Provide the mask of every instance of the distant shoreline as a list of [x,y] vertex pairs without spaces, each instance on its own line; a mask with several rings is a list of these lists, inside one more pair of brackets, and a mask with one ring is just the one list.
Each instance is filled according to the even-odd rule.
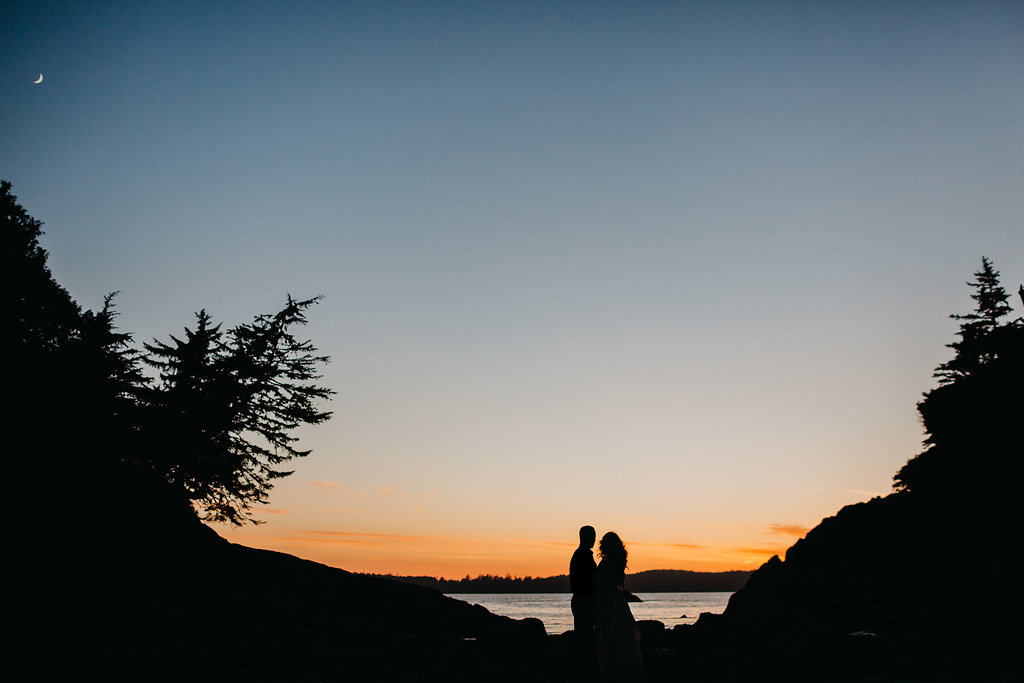
[[[546,577],[522,577],[483,575],[471,578],[467,576],[461,579],[447,579],[425,576],[403,576],[387,574],[367,574],[367,575],[436,589],[443,593],[485,594],[492,593],[571,593],[569,577],[565,575]],[[626,575],[626,588],[633,593],[684,592],[734,592],[743,587],[752,571],[698,572],[683,570],[649,570]]]

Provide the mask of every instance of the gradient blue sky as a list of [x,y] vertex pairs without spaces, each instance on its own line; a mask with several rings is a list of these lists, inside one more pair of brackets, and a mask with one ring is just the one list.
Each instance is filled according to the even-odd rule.
[[13,2],[0,15],[0,174],[44,227],[54,275],[87,308],[117,289],[121,325],[143,341],[179,332],[202,306],[229,325],[282,305],[285,293],[325,296],[305,331],[332,360],[324,381],[338,392],[331,423],[302,433],[313,454],[276,488],[263,527],[221,531],[234,540],[291,552],[353,570],[443,574],[564,572],[579,524],[617,530],[632,548],[631,568],[753,568],[843,505],[888,491],[893,473],[921,447],[915,406],[957,329],[947,315],[972,308],[966,281],[987,254],[1013,290],[1024,278],[1024,5],[1018,2],[824,3],[313,3]]

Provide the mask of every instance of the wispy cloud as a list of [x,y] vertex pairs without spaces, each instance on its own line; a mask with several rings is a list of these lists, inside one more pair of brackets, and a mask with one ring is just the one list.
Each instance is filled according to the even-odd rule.
[[870,499],[875,497],[884,496],[888,494],[888,492],[882,492],[866,490],[852,489],[844,489],[844,492],[852,494]]
[[364,500],[370,498],[370,495],[354,490],[344,486],[339,483],[330,481],[311,481],[310,486],[315,489],[318,489],[319,495],[334,498],[340,498]]
[[763,533],[788,536],[795,536],[800,537],[807,533],[810,529],[807,527],[801,525],[771,524]]
[[700,549],[706,546],[695,544],[662,542],[640,542],[630,542],[626,543],[627,547],[642,547],[665,548],[690,549]]
[[739,547],[735,549],[736,553],[744,555],[755,555],[767,558],[773,555],[779,555],[786,549],[778,547]]
[[[350,488],[335,482],[318,480],[310,482],[310,486],[320,490],[322,494],[332,497],[359,500],[367,500],[377,498],[383,498],[406,497],[410,495],[406,492],[388,485],[380,485],[372,492],[368,492]],[[433,489],[426,497],[431,497],[438,494]]]
[[730,524],[714,522],[707,522],[704,521],[700,522],[694,522],[693,525],[718,529],[739,530],[747,530],[751,528],[751,525],[735,524]]
[[537,541],[537,545],[552,547],[563,548],[573,548],[577,547],[578,543],[569,541],[560,541],[545,540],[541,541]]
[[545,546],[553,546],[572,549],[576,544],[526,538],[505,537],[501,538],[480,538],[418,534],[407,534],[319,530],[299,530],[307,539],[330,543],[377,543],[384,544],[399,543],[428,542],[442,545],[473,548],[517,548]]
[[383,539],[418,540],[435,539],[440,537],[435,536],[425,535],[392,534],[369,532],[354,532],[340,531],[318,530],[305,530],[301,533],[319,536],[333,536],[370,537]]
[[830,487],[812,485],[806,487],[806,490],[818,492],[824,491],[827,492],[833,492],[838,491],[847,494],[851,494],[860,498],[869,499],[881,496],[885,496],[892,492],[891,490],[878,491],[876,490],[852,489],[834,489]]
[[350,532],[309,530],[299,532],[305,535],[305,537],[289,539],[295,541],[334,544],[365,545],[391,545],[397,543],[421,543],[427,541],[441,541],[440,537],[421,535],[414,535]]

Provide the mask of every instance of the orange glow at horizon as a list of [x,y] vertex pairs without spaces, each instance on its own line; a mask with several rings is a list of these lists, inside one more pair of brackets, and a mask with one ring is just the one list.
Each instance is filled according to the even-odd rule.
[[[218,532],[230,541],[253,547],[279,551],[352,572],[434,577],[452,579],[485,574],[540,577],[566,574],[575,544],[542,539],[514,538],[478,538],[355,532],[299,531],[286,535],[262,535],[256,527],[231,530],[222,529]],[[680,569],[709,572],[756,569],[773,555],[783,555],[791,542],[748,547],[639,542],[627,543],[630,552],[629,569],[631,573],[656,569]],[[794,526],[793,531],[807,531]]]
[[250,547],[278,551],[351,572],[459,579],[481,575],[547,577],[567,574],[580,523],[592,524],[600,534],[612,529],[622,537],[629,551],[628,573],[650,570],[683,570],[707,572],[755,570],[774,555],[784,556],[787,549],[822,519],[821,510],[829,512],[847,502],[859,502],[863,494],[843,491],[823,493],[811,488],[789,505],[765,513],[756,499],[744,508],[724,499],[683,506],[671,494],[649,495],[644,508],[619,501],[607,502],[589,490],[576,493],[577,502],[566,506],[564,494],[556,489],[531,506],[523,506],[505,492],[490,492],[448,481],[449,489],[431,481],[415,487],[409,483],[381,480],[358,483],[339,483],[340,478],[312,477],[287,481],[275,491],[275,507],[256,511],[266,523],[235,528],[216,524],[216,531],[230,541]]

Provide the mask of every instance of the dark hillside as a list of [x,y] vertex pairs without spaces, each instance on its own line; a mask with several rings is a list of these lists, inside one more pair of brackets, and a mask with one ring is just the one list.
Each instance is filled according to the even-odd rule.
[[15,614],[25,615],[25,641],[9,662],[18,679],[225,680],[343,681],[348,680],[476,680],[485,668],[493,680],[517,680],[519,670],[540,665],[530,657],[540,656],[545,631],[538,620],[517,621],[489,613],[481,607],[450,599],[431,589],[354,574],[281,553],[253,549],[226,542],[192,517],[166,515],[159,524],[152,524],[153,498],[132,500],[141,516],[120,522],[107,519],[80,533],[64,536],[79,553],[62,561],[64,551],[33,555],[34,568],[20,579]]
[[[752,575],[745,587],[733,596],[723,616],[705,615],[693,627],[680,629],[661,644],[679,649],[661,665],[665,670],[684,669],[695,679],[761,680],[765,670],[783,672],[788,679],[823,680],[858,676],[946,680],[1017,680],[1021,669],[1016,657],[1024,631],[1021,625],[1020,483],[1016,472],[1024,450],[1024,318],[1004,320],[1013,311],[991,263],[985,258],[972,286],[976,311],[952,317],[962,321],[953,359],[936,369],[939,385],[925,394],[918,406],[927,435],[924,451],[908,461],[895,477],[897,493],[844,508],[818,525],[787,551],[784,561],[775,556]],[[1024,286],[1018,291],[1024,304]]]
[[[219,338],[204,313],[189,340],[210,341],[206,348],[184,344],[155,346],[150,358],[169,358],[160,384],[144,376],[130,335],[117,331],[111,296],[100,311],[84,311],[53,278],[40,242],[42,224],[19,206],[7,181],[0,184],[0,356],[5,362],[4,478],[11,517],[5,615],[16,631],[2,670],[10,680],[340,681],[351,680],[520,680],[523,668],[538,667],[530,654],[542,653],[543,627],[537,620],[515,621],[446,597],[431,589],[355,575],[291,556],[229,544],[199,521],[198,511],[213,519],[244,520],[251,505],[264,502],[280,462],[306,453],[291,448],[286,428],[328,418],[312,401],[329,397],[329,390],[311,384],[320,359],[312,346],[288,335],[288,325],[300,323],[306,302],[289,301],[284,311],[232,329]],[[276,450],[260,450],[243,436],[260,427]],[[266,402],[284,386],[296,401]],[[198,358],[191,376],[184,372],[189,358]]]
[[787,551],[785,561],[774,557],[753,574],[746,586],[733,596],[723,616],[706,615],[681,638],[682,652],[698,650],[701,656],[688,658],[693,675],[715,677],[726,665],[738,679],[754,680],[765,667],[788,671],[792,677],[818,680],[840,675],[943,676],[957,680],[990,679],[1013,669],[1012,655],[1022,632],[1012,606],[1021,604],[1013,570],[1021,556],[1006,528],[986,518],[987,529],[976,526],[980,519],[951,506],[926,506],[909,494],[901,493],[847,507],[825,520]]

